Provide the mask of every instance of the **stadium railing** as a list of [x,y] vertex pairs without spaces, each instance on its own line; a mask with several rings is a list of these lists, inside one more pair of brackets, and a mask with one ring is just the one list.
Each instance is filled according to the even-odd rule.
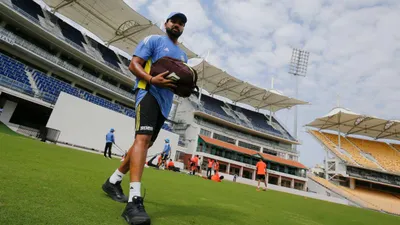
[[65,61],[64,61],[57,57],[38,47],[32,43],[23,39],[9,31],[5,30],[4,28],[0,28],[0,39],[4,40],[11,44],[15,45],[15,44],[20,46],[31,51],[56,64],[76,74],[107,88],[122,95],[131,99],[134,99],[134,95],[130,93],[108,83],[84,71],[79,69]]
[[[17,6],[7,1],[2,1],[11,7],[19,13],[26,17],[30,20],[38,25],[48,32],[52,34],[62,40],[66,42],[70,45],[89,55],[92,57],[95,57],[89,53],[82,47],[73,42],[66,38],[58,34],[54,33],[46,27],[41,25],[40,21],[33,17],[29,14],[24,11]],[[114,66],[115,65],[108,64],[105,62],[101,62],[104,64],[121,74],[125,76],[129,77],[129,75],[125,74],[121,69]]]

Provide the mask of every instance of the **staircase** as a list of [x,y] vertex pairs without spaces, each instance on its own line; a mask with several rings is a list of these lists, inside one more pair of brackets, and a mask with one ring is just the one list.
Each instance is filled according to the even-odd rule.
[[25,68],[25,72],[27,76],[32,88],[34,93],[36,94],[34,95],[39,95],[40,93],[35,81],[34,80],[32,73],[33,73],[33,70]]

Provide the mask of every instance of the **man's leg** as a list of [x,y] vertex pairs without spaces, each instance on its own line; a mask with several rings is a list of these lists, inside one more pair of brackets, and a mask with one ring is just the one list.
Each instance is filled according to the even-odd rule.
[[110,142],[109,147],[109,149],[108,152],[109,150],[108,155],[110,159],[111,157],[112,143],[111,144]]
[[151,223],[150,217],[146,213],[141,194],[141,180],[148,149],[155,141],[165,121],[158,104],[156,100],[149,92],[140,102],[136,110],[136,136],[132,151],[129,157],[130,161],[129,165],[130,171],[130,188],[128,202],[122,215],[123,218],[130,224],[134,224],[147,225]]
[[105,158],[107,154],[108,144],[108,143],[105,144],[104,152],[104,156]]

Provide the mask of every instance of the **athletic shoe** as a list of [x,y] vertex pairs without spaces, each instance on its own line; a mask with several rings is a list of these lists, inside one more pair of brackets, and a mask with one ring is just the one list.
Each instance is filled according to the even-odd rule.
[[141,197],[135,196],[132,198],[132,202],[129,202],[126,206],[124,211],[121,216],[126,220],[128,224],[133,225],[149,225],[151,224],[151,220],[147,213],[146,214],[145,208],[143,204],[143,198]]
[[121,185],[121,181],[119,181],[114,184],[110,183],[109,179],[107,179],[107,180],[102,186],[103,191],[109,195],[113,200],[124,203],[128,202],[128,197],[124,195]]

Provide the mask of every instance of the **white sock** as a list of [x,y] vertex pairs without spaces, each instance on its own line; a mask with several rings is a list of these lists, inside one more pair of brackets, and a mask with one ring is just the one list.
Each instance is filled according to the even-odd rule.
[[130,185],[129,197],[128,202],[132,202],[132,198],[135,196],[137,196],[141,197],[141,182],[131,182]]
[[117,169],[112,175],[109,179],[110,181],[110,183],[114,184],[119,181],[122,181],[123,178],[125,174],[124,174]]

